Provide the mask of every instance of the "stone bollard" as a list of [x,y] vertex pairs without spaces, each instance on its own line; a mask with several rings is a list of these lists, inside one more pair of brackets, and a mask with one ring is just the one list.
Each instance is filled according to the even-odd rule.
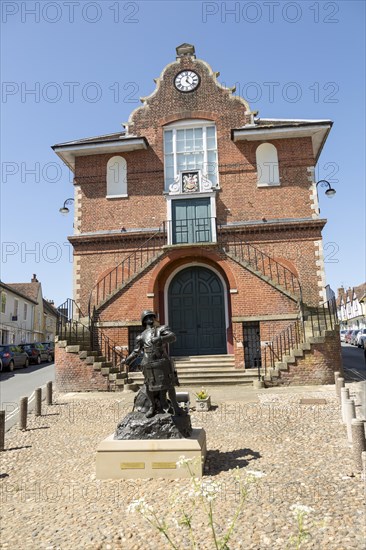
[[352,420],[356,418],[355,407],[355,403],[353,399],[346,399],[344,403],[345,415],[345,421],[347,429],[347,438],[349,443],[352,443],[352,431],[351,424]]
[[342,422],[344,423],[346,422],[345,411],[345,402],[347,399],[348,401],[350,397],[349,394],[349,389],[344,387],[341,387],[341,408]]
[[345,386],[344,378],[338,377],[336,381],[336,392],[339,402],[341,399],[341,388]]
[[[364,451],[361,456],[362,464],[362,470],[363,472],[361,478],[362,476],[363,481],[365,481],[366,483],[366,452]],[[365,488],[366,490],[366,487]]]
[[358,395],[360,403],[361,410],[361,414],[364,420],[366,420],[366,379],[365,381],[359,382],[358,385]]
[[37,388],[35,391],[35,416],[41,416],[42,402],[42,392],[41,388]]
[[335,371],[334,373],[334,377],[335,385],[337,380],[340,376],[340,371]]
[[3,451],[5,447],[5,410],[0,410],[0,451]]
[[355,467],[357,468],[357,471],[362,471],[362,454],[366,449],[366,443],[365,434],[364,421],[356,419],[351,420],[353,455]]
[[19,426],[21,430],[25,431],[27,428],[27,423],[28,403],[28,397],[23,397],[20,399],[19,410],[20,408],[19,417]]
[[46,404],[48,405],[52,405],[52,381],[48,381],[46,387]]

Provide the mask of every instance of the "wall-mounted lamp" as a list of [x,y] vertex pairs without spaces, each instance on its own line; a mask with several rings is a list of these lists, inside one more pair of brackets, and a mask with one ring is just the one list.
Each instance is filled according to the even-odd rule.
[[[333,198],[336,193],[336,189],[332,188],[330,183],[326,180],[320,180],[316,183],[317,193],[317,197],[318,203],[319,205],[318,185],[319,185],[324,188],[326,188],[325,195],[329,198]],[[319,214],[320,212],[320,207],[319,209]]]
[[60,208],[59,211],[61,214],[66,215],[69,213],[69,208],[66,206],[71,204],[73,204],[71,203],[75,201],[74,200],[73,198],[69,198],[64,201],[63,207]]

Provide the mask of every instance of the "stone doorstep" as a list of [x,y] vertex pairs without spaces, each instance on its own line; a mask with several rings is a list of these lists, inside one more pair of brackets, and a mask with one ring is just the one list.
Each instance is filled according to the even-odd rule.
[[66,353],[79,353],[80,351],[80,346],[78,345],[69,345],[67,346],[66,347]]
[[183,454],[186,458],[197,458],[197,464],[192,464],[194,476],[201,478],[203,474],[204,461],[206,456],[206,435],[203,428],[194,428],[191,438],[156,440],[114,440],[112,434],[100,443],[97,448],[96,467],[96,479],[135,479],[158,478],[175,479],[192,477],[186,467],[178,468],[176,463]]
[[96,370],[100,371],[102,369],[103,363],[101,362],[92,362],[94,370]]
[[83,360],[84,359],[86,359],[88,355],[88,351],[87,351],[83,350],[85,351],[80,351],[79,354],[79,358]]
[[95,356],[90,356],[90,355],[86,357],[85,362],[85,363],[89,365],[94,364],[95,360]]

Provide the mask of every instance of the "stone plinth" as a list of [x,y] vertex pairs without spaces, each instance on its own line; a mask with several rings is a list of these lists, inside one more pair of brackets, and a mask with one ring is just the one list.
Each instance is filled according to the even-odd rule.
[[180,456],[197,459],[192,468],[195,477],[202,477],[204,461],[206,454],[206,434],[203,428],[193,428],[192,435],[188,438],[179,439],[121,440],[114,440],[114,433],[100,443],[97,449],[96,468],[96,479],[134,479],[157,478],[175,479],[191,477],[186,467],[177,468],[176,464]]

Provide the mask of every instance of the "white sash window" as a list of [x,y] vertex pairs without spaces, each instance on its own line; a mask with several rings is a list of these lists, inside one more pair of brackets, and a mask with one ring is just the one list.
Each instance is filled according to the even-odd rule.
[[200,170],[203,176],[209,180],[215,188],[218,184],[218,164],[217,151],[216,128],[212,121],[194,120],[170,124],[164,132],[164,158],[165,180],[165,190],[168,191],[171,184],[173,184],[182,171],[189,170]]

